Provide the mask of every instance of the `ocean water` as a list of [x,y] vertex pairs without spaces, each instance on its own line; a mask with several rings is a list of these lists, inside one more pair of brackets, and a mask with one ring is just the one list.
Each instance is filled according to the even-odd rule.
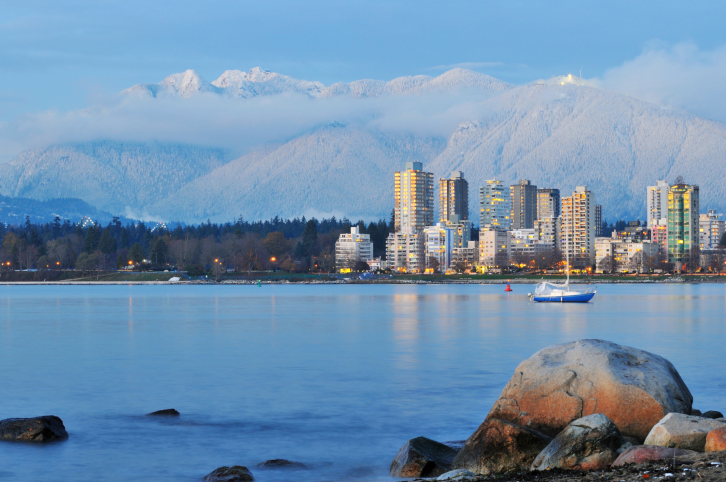
[[[393,456],[407,439],[422,435],[441,441],[464,440],[477,428],[519,362],[550,344],[586,338],[601,338],[655,352],[673,362],[695,397],[694,408],[726,410],[726,284],[684,285],[603,285],[592,304],[530,304],[525,297],[531,286],[513,285],[514,293],[503,293],[503,286],[412,285],[190,286],[0,286],[0,418],[54,414],[62,418],[71,437],[67,441],[43,445],[0,442],[0,480],[73,481],[131,480],[195,481],[221,465],[247,465],[259,481],[389,480],[388,469]],[[262,470],[254,465],[278,457],[306,463],[308,470]],[[173,419],[145,417],[145,412],[174,407],[183,415]]]

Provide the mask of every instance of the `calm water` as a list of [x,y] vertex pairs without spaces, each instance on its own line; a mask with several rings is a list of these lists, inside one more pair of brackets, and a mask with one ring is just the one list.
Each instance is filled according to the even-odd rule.
[[[502,286],[48,286],[0,287],[0,418],[56,414],[64,420],[70,440],[48,445],[0,443],[0,480],[196,480],[220,465],[248,465],[258,481],[307,480],[386,480],[391,458],[406,440],[421,434],[441,441],[464,440],[477,427],[519,362],[549,344],[585,338],[600,338],[634,346],[665,356],[675,364],[694,395],[696,408],[726,410],[726,285],[722,284],[688,285],[601,286],[595,301],[587,305],[533,304],[526,302],[527,286],[515,285],[513,294],[504,294]],[[295,472],[255,469],[253,465],[273,457],[305,462],[311,470]],[[173,407],[183,414],[173,421],[142,417],[146,412]]]

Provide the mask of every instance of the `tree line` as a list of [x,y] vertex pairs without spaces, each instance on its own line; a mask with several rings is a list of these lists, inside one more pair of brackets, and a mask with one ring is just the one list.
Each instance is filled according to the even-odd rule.
[[175,269],[187,271],[192,276],[212,275],[217,277],[229,270],[240,272],[277,269],[293,272],[329,272],[334,270],[335,244],[341,233],[350,232],[351,226],[358,226],[361,232],[370,235],[374,248],[374,256],[385,256],[385,240],[393,229],[393,223],[382,219],[367,223],[333,218],[320,220],[303,218],[285,219],[275,217],[269,220],[249,222],[240,217],[235,223],[213,223],[209,221],[197,225],[153,226],[142,222],[122,224],[117,217],[105,226],[97,222],[74,223],[56,217],[52,223],[34,224],[27,217],[24,224],[15,226],[0,225],[0,260],[3,270],[79,270],[83,272],[115,270],[131,267],[135,269]]

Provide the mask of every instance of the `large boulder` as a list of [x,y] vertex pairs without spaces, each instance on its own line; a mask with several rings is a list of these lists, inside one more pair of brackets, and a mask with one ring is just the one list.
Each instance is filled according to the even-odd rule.
[[437,477],[451,470],[453,461],[457,452],[450,447],[425,437],[417,437],[406,442],[396,455],[390,467],[390,475],[394,477]]
[[480,475],[495,474],[528,469],[535,458],[550,442],[551,438],[534,430],[501,420],[492,418],[484,422],[467,441],[454,460],[453,467],[457,469],[464,469]]
[[682,414],[680,413],[669,413],[652,428],[645,441],[645,445],[653,445],[674,448],[678,448],[696,451],[700,452],[704,452],[708,433],[716,429],[726,426],[723,422],[717,420]]
[[706,452],[722,451],[726,450],[726,424],[723,427],[710,431],[707,435],[705,446],[704,448]]
[[300,462],[291,461],[286,459],[272,459],[260,463],[255,467],[262,468],[273,468],[296,469],[307,469],[306,465]]
[[68,438],[68,434],[61,419],[56,416],[41,416],[32,418],[17,418],[0,420],[0,440],[13,441],[43,442],[66,439]]
[[250,482],[254,480],[254,478],[250,471],[245,466],[234,465],[236,466],[227,466],[219,467],[203,478],[204,482]]
[[536,458],[531,466],[531,470],[547,470],[555,468],[577,470],[602,470],[608,468],[619,455],[619,451],[625,442],[617,426],[603,414],[593,414],[571,422]]
[[722,418],[724,417],[722,413],[718,411],[714,411],[710,410],[700,415],[705,418],[717,419]]
[[533,429],[550,436],[555,436],[574,420],[596,413],[602,413],[616,424],[623,436],[633,437],[640,441],[644,440],[653,426],[665,415],[672,412],[690,413],[692,406],[692,395],[672,364],[662,357],[637,349],[601,340],[582,340],[551,346],[541,350],[520,364],[490,411],[487,418],[496,418]]
[[671,460],[675,457],[684,455],[697,454],[694,451],[656,446],[636,445],[628,448],[619,455],[617,459],[613,462],[612,467],[618,467],[633,464],[640,464],[652,461],[667,460]]

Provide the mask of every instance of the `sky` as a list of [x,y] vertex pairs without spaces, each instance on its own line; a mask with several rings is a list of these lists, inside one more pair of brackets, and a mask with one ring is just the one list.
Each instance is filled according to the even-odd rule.
[[[270,0],[257,2],[213,0],[205,2],[113,0],[17,1],[0,0],[0,128],[17,134],[27,123],[35,124],[98,104],[101,100],[134,84],[158,82],[171,73],[194,69],[210,82],[227,69],[248,70],[255,66],[326,84],[369,78],[387,80],[400,76],[421,74],[434,76],[459,65],[517,84],[569,73],[580,74],[605,88],[690,110],[722,122],[726,106],[726,31],[721,24],[726,15],[726,2],[624,1],[451,1],[443,2],[390,0],[302,1]],[[32,141],[31,137],[0,153],[3,159]]]

